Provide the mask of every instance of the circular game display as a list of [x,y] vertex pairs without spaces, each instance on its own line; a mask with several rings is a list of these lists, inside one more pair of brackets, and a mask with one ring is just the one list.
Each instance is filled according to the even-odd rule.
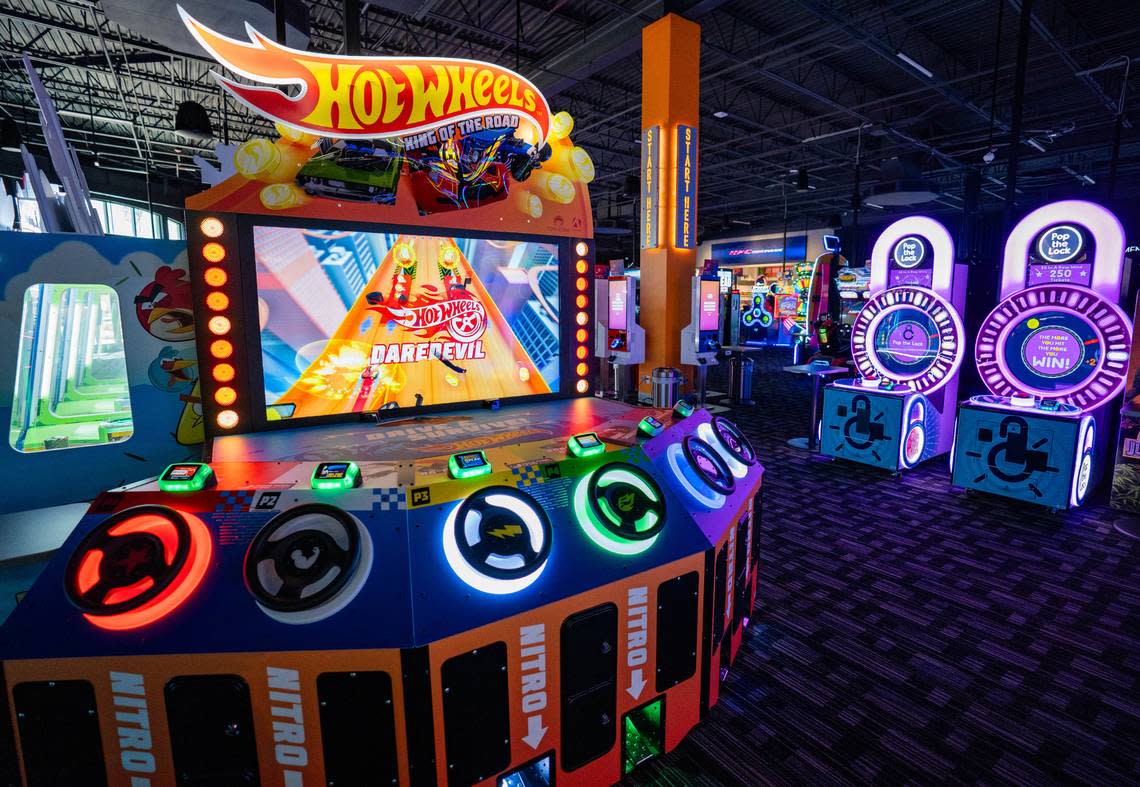
[[880,322],[873,336],[873,345],[878,359],[887,370],[897,375],[906,375],[917,370],[922,371],[929,367],[938,354],[939,338],[936,324],[927,313],[911,307],[902,307]]
[[70,559],[65,571],[65,590],[69,599],[91,623],[108,630],[129,630],[153,623],[179,607],[199,585],[209,564],[212,548],[209,532],[200,521],[164,506],[144,505],[125,510],[108,517],[82,540]]
[[533,498],[513,487],[503,486],[489,486],[475,492],[453,509],[446,522],[443,531],[444,554],[453,571],[468,585],[483,592],[494,594],[514,593],[531,585],[542,573],[551,549],[552,529],[546,513]]
[[629,463],[615,462],[600,467],[578,483],[575,493],[575,513],[581,527],[589,538],[607,551],[627,555],[639,554],[651,547],[667,521],[664,496],[653,478],[639,468]]
[[1122,309],[1091,290],[1073,285],[1058,284],[1032,287],[1015,294],[998,305],[981,325],[975,349],[978,370],[991,393],[1006,397],[1026,393],[1059,400],[1085,410],[1093,408],[1117,394],[1125,384],[1132,327]]
[[245,583],[264,613],[278,621],[293,624],[307,624],[329,617],[342,609],[357,595],[371,569],[372,551],[370,536],[357,520],[339,508],[324,504],[308,504],[289,509],[272,518],[257,534],[248,548],[244,562]]
[[964,358],[963,327],[959,315],[945,299],[930,290],[909,286],[900,286],[883,291],[870,298],[858,313],[852,327],[852,345],[854,361],[861,376],[909,383],[912,389],[929,394],[946,384]]

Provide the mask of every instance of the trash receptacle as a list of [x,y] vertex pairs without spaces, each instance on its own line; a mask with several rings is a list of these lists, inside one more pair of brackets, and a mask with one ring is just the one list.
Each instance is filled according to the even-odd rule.
[[663,408],[673,408],[680,396],[680,390],[684,380],[681,372],[675,368],[667,367],[659,367],[654,369],[651,376],[652,390],[652,403],[654,407]]
[[734,354],[729,363],[729,390],[732,403],[737,404],[753,404],[752,397],[752,379],[754,368],[754,361],[740,354]]

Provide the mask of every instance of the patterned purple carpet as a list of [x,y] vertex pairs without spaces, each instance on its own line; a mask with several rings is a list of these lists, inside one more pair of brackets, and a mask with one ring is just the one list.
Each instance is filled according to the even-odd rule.
[[767,469],[761,543],[760,597],[744,647],[710,716],[675,751],[636,772],[628,783],[644,785],[881,784],[1140,784],[1140,542],[1124,538],[1111,525],[1121,515],[1101,503],[1056,516],[1030,506],[950,489],[945,458],[897,478],[869,468],[825,460],[788,447],[784,440],[806,432],[807,383],[780,370],[789,351],[774,350],[757,359],[754,406],[731,414],[750,435]]

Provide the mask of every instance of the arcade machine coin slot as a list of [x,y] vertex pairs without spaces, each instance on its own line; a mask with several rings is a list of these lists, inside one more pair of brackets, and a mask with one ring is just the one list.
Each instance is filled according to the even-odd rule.
[[158,478],[157,485],[161,491],[170,493],[191,492],[196,492],[208,487],[216,485],[217,479],[212,469],[208,464],[200,463],[176,463],[168,466]]
[[588,432],[571,436],[567,441],[568,449],[572,455],[581,458],[595,456],[604,453],[606,449],[606,445],[598,436],[595,432]]
[[646,415],[638,422],[638,431],[643,437],[652,438],[660,434],[664,429],[664,424],[654,416],[650,415]]
[[674,406],[672,412],[672,416],[673,420],[681,420],[690,416],[694,413],[696,408],[689,402],[681,398]]
[[310,481],[313,489],[328,490],[344,490],[358,487],[363,484],[363,477],[357,464],[351,461],[338,461],[336,462],[322,462],[317,465],[312,474]]
[[462,452],[451,455],[448,460],[448,471],[451,478],[466,480],[490,474],[492,470],[492,466],[484,451],[480,450]]

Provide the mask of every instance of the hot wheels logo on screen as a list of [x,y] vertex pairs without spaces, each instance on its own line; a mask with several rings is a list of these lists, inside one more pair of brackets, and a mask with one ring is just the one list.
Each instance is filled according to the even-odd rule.
[[334,55],[297,50],[279,45],[247,25],[249,43],[223,36],[202,25],[179,7],[179,12],[190,33],[219,63],[250,80],[275,85],[296,85],[301,89],[292,97],[276,88],[244,85],[215,73],[215,77],[232,96],[262,115],[296,129],[325,137],[385,138],[432,130],[441,126],[493,113],[514,115],[533,124],[539,146],[546,140],[550,127],[550,108],[544,96],[529,80],[508,69],[478,61],[442,58],[371,57]]

